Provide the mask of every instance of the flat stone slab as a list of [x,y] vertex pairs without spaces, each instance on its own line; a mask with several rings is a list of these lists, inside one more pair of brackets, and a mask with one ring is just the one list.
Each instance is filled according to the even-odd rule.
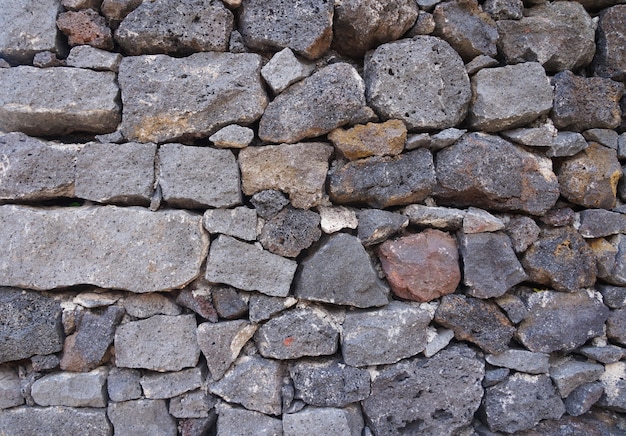
[[106,392],[106,383],[108,371],[106,367],[100,367],[90,372],[78,373],[69,372],[48,374],[34,382],[31,389],[31,394],[36,404],[43,406],[99,407],[105,407],[107,403]]
[[139,400],[129,401],[117,403],[110,403],[107,410],[107,415],[111,421],[116,435],[127,435],[148,434],[156,436],[175,436],[177,432],[176,420],[169,414],[165,400],[157,400],[141,399]]
[[16,408],[0,410],[0,433],[15,436],[30,436],[42,433],[43,428],[49,434],[70,435],[110,436],[112,432],[111,425],[108,420],[106,410],[102,408],[42,407],[32,407],[23,406]]
[[0,275],[3,285],[14,286],[42,290],[85,284],[90,284],[105,288],[123,289],[139,293],[181,288],[198,276],[209,245],[208,236],[202,229],[202,217],[181,211],[151,212],[143,208],[95,207],[42,209],[12,205],[3,205],[0,209],[0,245],[10,248],[0,253]]
[[0,68],[0,83],[4,83],[0,91],[0,129],[7,131],[21,131],[32,136],[46,136],[67,134],[73,132],[109,133],[115,130],[120,120],[120,108],[117,102],[119,91],[113,72],[102,72],[68,67],[38,68],[27,66],[20,66],[13,68]]

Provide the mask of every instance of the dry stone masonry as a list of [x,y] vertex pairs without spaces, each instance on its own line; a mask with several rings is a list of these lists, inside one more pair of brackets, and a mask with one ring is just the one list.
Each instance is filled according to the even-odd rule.
[[626,423],[626,3],[615,0],[0,0],[0,435],[203,435],[368,436],[625,435]]

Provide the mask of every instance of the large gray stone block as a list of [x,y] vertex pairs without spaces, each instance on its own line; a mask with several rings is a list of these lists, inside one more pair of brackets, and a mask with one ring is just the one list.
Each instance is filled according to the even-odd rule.
[[107,410],[108,417],[113,425],[115,436],[134,436],[142,434],[156,436],[173,436],[177,435],[176,419],[169,415],[165,400],[156,400],[142,399],[118,403],[110,403]]
[[108,369],[105,367],[100,367],[90,372],[82,373],[75,373],[67,372],[48,374],[34,382],[31,389],[31,395],[36,404],[43,406],[97,407],[105,407],[107,404],[107,393],[105,385],[107,379]]
[[141,378],[140,383],[145,397],[149,399],[169,399],[189,391],[200,388],[203,382],[203,374],[200,368],[196,367],[175,372],[161,373],[147,373]]
[[208,248],[208,236],[202,229],[201,217],[180,211],[151,212],[141,208],[97,207],[38,209],[23,206],[5,205],[0,207],[0,245],[11,248],[0,253],[0,284],[44,290],[81,284],[91,284],[105,288],[125,289],[138,293],[156,291],[182,287],[197,277]]
[[0,434],[15,436],[29,436],[42,434],[59,435],[94,436],[109,436],[113,433],[105,410],[100,408],[76,408],[59,406],[55,407],[33,407],[21,406],[21,407],[4,410],[0,410]]
[[282,436],[282,420],[265,415],[261,413],[240,408],[236,408],[223,404],[219,408],[219,412],[217,422],[217,436],[247,436],[253,434],[263,436]]
[[331,436],[360,436],[363,429],[363,420],[359,413],[357,421],[351,414],[349,410],[336,408],[319,408],[309,407],[296,413],[283,415],[283,436],[306,436],[312,434]]

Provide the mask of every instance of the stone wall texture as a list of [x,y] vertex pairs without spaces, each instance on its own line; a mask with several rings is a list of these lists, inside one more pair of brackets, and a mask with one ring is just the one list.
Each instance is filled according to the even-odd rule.
[[626,2],[617,0],[0,0],[0,435],[365,436],[626,435],[626,55]]

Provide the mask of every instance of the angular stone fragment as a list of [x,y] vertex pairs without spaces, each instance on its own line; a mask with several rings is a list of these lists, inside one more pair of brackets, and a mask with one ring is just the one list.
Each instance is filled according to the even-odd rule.
[[529,297],[527,302],[528,312],[524,320],[518,327],[517,338],[525,347],[534,352],[541,352],[548,353],[559,350],[570,351],[582,345],[589,339],[603,334],[604,323],[608,317],[609,310],[596,296],[585,291],[566,293],[550,291],[533,292]]
[[452,330],[444,328],[429,328],[428,335],[428,342],[423,352],[424,356],[429,357],[433,356],[446,347],[454,337],[454,333]]
[[165,400],[159,400],[141,399],[137,400],[117,403],[109,403],[107,411],[107,415],[113,425],[114,431],[116,435],[125,435],[148,434],[156,436],[173,436],[177,435],[176,421],[168,412]]
[[332,39],[333,3],[329,0],[315,0],[294,2],[285,0],[244,0],[241,5],[238,28],[242,35],[247,46],[256,50],[277,50],[288,47],[305,57],[309,59],[315,59],[321,56],[329,47]]
[[579,152],[587,148],[588,144],[585,139],[580,133],[574,132],[558,132],[553,142],[546,151],[546,156],[551,157],[564,157],[573,156]]
[[293,306],[297,303],[296,299],[292,297],[283,298],[279,297],[273,297],[262,294],[253,293],[250,298],[249,305],[249,317],[251,322],[256,322],[268,320],[274,315]]
[[205,212],[203,216],[203,224],[205,229],[209,232],[230,235],[245,240],[252,240],[256,239],[256,235],[257,215],[254,209],[243,207],[238,207],[233,209],[210,209]]
[[578,230],[581,235],[585,238],[597,238],[619,233],[626,233],[626,214],[617,213],[602,209],[588,209],[580,212],[580,226]]
[[552,171],[552,164],[549,159],[529,152],[499,137],[482,133],[472,133],[466,135],[455,144],[439,152],[437,156],[436,171],[438,186],[437,194],[442,203],[458,206],[472,206],[505,211],[521,211],[541,216],[555,204],[559,196],[559,187],[557,178]]
[[365,125],[357,125],[347,130],[341,129],[336,129],[329,133],[328,138],[347,160],[353,160],[373,156],[396,155],[402,152],[406,139],[406,128],[403,122],[398,120],[390,120],[384,123],[369,123]]
[[320,136],[348,123],[361,112],[366,105],[364,92],[365,88],[363,80],[352,66],[346,63],[336,63],[325,67],[281,93],[268,105],[260,121],[258,134],[262,141],[276,143],[295,143],[302,139]]
[[405,299],[423,302],[429,301],[455,291],[460,281],[461,277],[458,260],[458,251],[456,241],[447,233],[431,229],[427,229],[420,233],[404,236],[398,239],[385,241],[378,249],[378,255],[388,281],[394,294]]
[[117,102],[119,90],[115,80],[115,74],[111,72],[97,72],[89,70],[63,67],[47,68],[36,68],[28,66],[0,69],[0,82],[4,84],[0,93],[0,129],[7,131],[20,131],[32,136],[44,136],[61,135],[74,132],[108,133],[115,130],[120,120],[120,108]]
[[353,209],[342,206],[332,207],[319,206],[318,208],[320,215],[320,225],[324,233],[331,234],[343,229],[354,229],[358,227],[358,222],[355,211]]
[[622,286],[626,285],[626,235],[618,234],[605,239],[596,239],[591,241],[591,247],[596,258],[597,263],[598,277],[611,284]]
[[451,436],[459,429],[469,424],[480,404],[483,391],[481,384],[484,374],[484,363],[467,347],[456,346],[443,350],[430,359],[417,358],[404,361],[384,368],[372,383],[372,395],[362,402],[363,410],[369,425],[376,434],[433,434]]
[[144,374],[140,381],[141,386],[145,397],[149,399],[168,399],[201,387],[203,378],[201,369],[196,367],[183,370],[177,372],[159,373],[148,373]]
[[320,203],[324,194],[324,186],[328,169],[328,160],[333,151],[332,147],[323,143],[301,143],[259,147],[248,147],[242,150],[239,155],[239,164],[241,169],[243,194],[252,195],[264,190],[275,189],[288,193],[292,205],[297,208],[307,209]]
[[181,308],[167,297],[165,295],[157,293],[150,293],[148,294],[136,294],[128,296],[124,301],[124,308],[127,314],[136,318],[148,318],[155,315],[168,315],[173,316],[181,314]]
[[409,219],[411,224],[421,226],[432,227],[440,229],[457,230],[461,228],[466,211],[457,209],[433,206],[426,206],[418,204],[413,204],[406,207],[403,212]]
[[177,371],[183,368],[196,366],[200,352],[196,338],[196,323],[194,315],[167,316],[163,315],[155,315],[149,319],[125,323],[118,327],[115,336],[116,366],[120,367],[133,368],[142,368],[160,372]]
[[285,208],[265,223],[261,232],[259,239],[264,248],[275,254],[287,257],[295,257],[299,255],[301,251],[307,248],[321,237],[321,230],[319,229],[320,221],[320,216],[316,213],[312,211],[289,208]]
[[304,62],[298,59],[289,48],[285,48],[274,55],[266,65],[261,69],[261,74],[274,93],[279,94],[292,84],[309,76],[315,70],[315,66],[311,63]]
[[619,136],[617,132],[613,130],[608,129],[604,129],[594,128],[595,129],[590,129],[583,132],[583,135],[586,140],[592,142],[597,142],[602,145],[616,150],[618,149],[619,140]]
[[568,397],[573,390],[585,383],[593,382],[599,379],[604,372],[604,366],[596,363],[569,360],[551,367],[550,370],[550,376],[558,389],[562,398]]
[[142,3],[142,0],[103,0],[101,6],[101,12],[106,18],[112,28],[116,28],[125,17]]
[[[41,68],[64,66],[65,64],[64,60],[59,60],[54,52],[46,51],[44,52],[40,52],[35,55],[32,62],[33,66]],[[8,64],[7,67],[11,67]]]
[[622,308],[611,312],[607,321],[607,337],[618,343],[622,345],[626,345],[626,308]]
[[213,242],[206,267],[206,279],[215,283],[225,283],[240,289],[249,291],[256,290],[271,296],[286,296],[289,292],[290,286],[297,266],[296,262],[271,253],[246,243],[238,241],[230,236],[221,235]]
[[70,46],[84,45],[86,44],[98,48],[106,50],[112,50],[114,46],[111,30],[106,24],[105,19],[95,11],[90,8],[85,10],[64,12],[59,15],[56,22],[57,26],[68,38],[68,42]]
[[517,128],[500,132],[503,137],[519,144],[534,147],[548,147],[552,145],[558,133],[559,133],[553,125],[551,121],[550,121],[538,127]]
[[69,373],[71,372],[48,374],[34,382],[31,388],[31,395],[36,404],[43,406],[95,407],[105,407],[107,404],[106,390],[105,386],[108,371],[106,367],[100,367],[90,372],[80,373]]
[[[471,79],[473,96],[470,109],[469,117],[470,125],[476,129],[492,132],[522,126],[549,112],[553,106],[552,89],[543,67],[538,62],[528,62],[520,64],[504,66],[506,67],[484,69],[475,74]],[[501,104],[504,100],[508,104]]]
[[0,411],[0,433],[15,436],[30,436],[41,433],[43,428],[50,434],[61,435],[79,435],[83,434],[91,436],[109,436],[113,433],[105,409],[95,408],[49,407],[32,407],[23,406]]
[[199,346],[207,361],[207,364],[212,378],[216,381],[222,378],[231,365],[237,358],[242,348],[257,330],[257,326],[242,320],[215,323],[204,323],[199,325],[197,335]]
[[66,61],[66,65],[71,67],[92,69],[98,71],[113,71],[117,72],[122,59],[122,55],[118,53],[113,53],[86,45],[72,47]]
[[217,436],[242,436],[254,434],[272,436],[279,436],[283,434],[282,421],[255,411],[250,411],[245,409],[232,407],[222,403],[219,408],[219,412],[217,422]]
[[453,144],[465,134],[468,131],[464,129],[457,129],[452,127],[443,130],[435,134],[430,137],[430,142],[429,149],[434,152],[440,150]]
[[554,87],[554,105],[551,116],[555,126],[561,130],[581,131],[593,128],[601,128],[614,129],[620,125],[621,113],[619,102],[623,92],[624,85],[606,78],[594,77],[587,78],[576,76],[570,71],[566,70],[554,76],[552,80]]
[[502,431],[508,433],[512,433],[532,428],[543,419],[559,419],[565,412],[565,408],[548,376],[544,375],[531,375],[520,373],[515,373],[502,382],[485,390],[484,411],[487,423],[492,431]]
[[296,413],[287,414],[283,415],[283,436],[306,436],[310,434],[317,434],[331,436],[358,436],[362,434],[363,428],[363,421],[358,408],[352,409],[358,413],[358,422],[354,422],[354,418],[348,409],[328,408],[319,408],[309,407]]
[[508,349],[508,344],[515,332],[515,328],[495,304],[478,299],[461,295],[454,294],[444,296],[435,314],[434,319],[437,323],[453,330],[457,339],[464,340],[474,343],[486,352],[494,354],[501,353]]
[[423,10],[420,10],[414,25],[405,34],[406,37],[414,37],[420,35],[429,35],[433,33],[435,29],[435,22],[432,14]]
[[140,384],[141,375],[138,370],[122,368],[112,367],[109,372],[107,380],[107,387],[109,399],[114,402],[119,402],[138,399],[142,396],[142,388]]
[[549,369],[549,354],[541,353],[535,353],[524,350],[510,349],[498,354],[490,354],[486,356],[486,362],[494,366],[510,368],[514,370],[531,374],[537,374],[548,373]]
[[200,286],[195,289],[183,289],[176,299],[176,303],[191,310],[203,318],[211,322],[218,322],[218,315],[216,310],[212,303],[212,287],[208,286]]
[[246,315],[248,311],[248,295],[233,288],[228,286],[218,286],[211,289],[212,298],[215,308],[221,318],[230,319],[234,319],[242,317]]
[[427,341],[427,328],[433,316],[432,309],[413,303],[395,301],[382,308],[368,311],[346,313],[341,339],[342,354],[346,363],[357,367],[395,363],[402,359],[414,356],[425,349]]
[[463,218],[463,225],[462,230],[464,234],[472,234],[488,232],[495,232],[504,228],[505,226],[504,222],[495,216],[484,210],[477,208],[469,207]]
[[387,238],[408,225],[409,221],[408,217],[401,214],[386,211],[377,209],[363,209],[357,213],[358,222],[357,233],[358,238],[364,246],[369,246],[384,242]]
[[485,376],[482,382],[482,386],[486,388],[489,387],[494,386],[503,381],[507,378],[511,371],[507,368],[499,368],[497,369],[485,370]]
[[235,123],[244,124],[253,122],[261,116],[267,104],[267,97],[260,80],[261,58],[255,54],[238,54],[210,52],[194,54],[184,58],[175,58],[163,55],[150,55],[124,58],[120,66],[119,81],[122,90],[123,116],[121,130],[128,140],[142,142],[169,142],[178,140],[186,142],[211,135],[224,126]]
[[524,302],[518,293],[523,295],[529,289],[524,287],[518,288],[519,292],[514,294],[512,293],[507,293],[500,297],[495,299],[496,304],[503,310],[505,311],[508,317],[514,324],[518,324],[520,322],[526,317],[528,310]]
[[219,130],[208,138],[215,146],[219,148],[234,148],[238,149],[247,147],[251,143],[254,138],[254,132],[252,129],[234,124],[231,124]]
[[491,15],[493,19],[498,20],[515,19],[519,21],[523,16],[524,3],[520,0],[486,0],[482,5],[484,11]]
[[578,349],[577,352],[585,356],[596,360],[599,362],[606,364],[610,363],[614,363],[620,360],[625,353],[624,349],[620,347],[613,345],[607,345],[599,347],[591,346],[585,346]]
[[[308,300],[319,301],[333,304],[354,306],[363,308],[367,307],[382,306],[388,303],[387,293],[388,289],[378,277],[372,265],[370,258],[357,238],[345,233],[337,233],[329,237],[324,237],[321,244],[316,250],[300,263],[300,269],[296,280],[294,293],[296,297]],[[350,271],[349,276],[345,271]]]
[[[368,102],[383,119],[399,119],[405,122],[409,130],[420,129],[442,129],[459,124],[465,117],[471,96],[469,80],[460,56],[444,41],[438,38],[429,36],[418,36],[411,40],[403,40],[379,46],[365,61],[364,72]],[[403,59],[403,63],[398,63],[397,59]]]
[[[193,391],[187,392],[170,400],[169,407],[169,413],[176,418],[208,418],[215,414],[214,408],[217,398],[207,393],[205,388],[201,388]],[[178,431],[182,434],[181,430]]]
[[230,34],[233,28],[233,15],[224,5],[221,1],[185,0],[158,0],[143,3],[124,18],[115,32],[115,39],[125,53],[132,56],[146,54],[172,54],[180,56],[188,55],[197,52],[206,52],[211,51],[220,52],[227,51]]
[[500,36],[498,46],[503,53],[508,64],[532,61],[541,63],[547,71],[554,72],[565,70],[573,70],[591,63],[595,50],[595,27],[591,18],[581,5],[575,2],[559,2],[540,5],[524,9],[524,17],[520,20],[500,20],[497,25]]
[[626,56],[623,50],[626,40],[626,6],[622,5],[617,5],[601,11],[599,18],[597,34],[596,53],[593,62],[593,68],[596,75],[611,78],[617,81],[624,81],[626,78]]
[[592,142],[586,149],[576,155],[565,160],[557,172],[562,195],[571,202],[590,208],[600,208],[609,209],[614,207],[616,202],[616,195],[618,182],[622,175],[622,170],[617,157],[616,151]]
[[[7,365],[0,366],[0,409],[5,409],[10,408],[24,404],[25,400],[21,390],[21,382],[17,371]],[[368,395],[369,393],[369,374],[368,376]]]
[[[214,410],[209,410],[208,416],[200,418],[184,419],[179,420],[178,429],[180,436],[196,436],[205,434],[213,430],[217,419],[217,415]],[[171,412],[170,413],[173,417],[175,415]]]
[[435,184],[435,176],[432,152],[425,149],[418,149],[393,157],[375,157],[357,160],[335,168],[330,175],[329,195],[333,203],[348,204],[365,204],[375,208],[382,208],[422,201],[430,194]]
[[574,390],[564,401],[567,413],[572,416],[579,416],[588,412],[591,408],[600,398],[604,392],[604,388],[600,382],[594,382],[592,383],[585,383]]
[[626,362],[619,361],[621,362],[612,363],[605,366],[605,372],[601,375],[600,380],[604,388],[604,393],[597,405],[620,412],[626,412]]

